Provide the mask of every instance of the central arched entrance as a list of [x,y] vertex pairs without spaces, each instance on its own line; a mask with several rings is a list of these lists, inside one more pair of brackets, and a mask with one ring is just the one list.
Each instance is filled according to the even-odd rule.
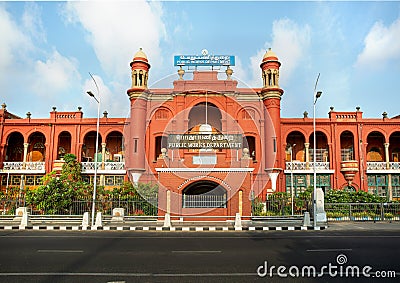
[[182,192],[182,208],[226,208],[227,200],[227,192],[224,187],[215,182],[207,180],[201,180],[188,185]]

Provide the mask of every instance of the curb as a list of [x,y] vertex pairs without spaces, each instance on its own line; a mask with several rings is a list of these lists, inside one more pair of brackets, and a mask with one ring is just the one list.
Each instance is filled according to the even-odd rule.
[[216,231],[222,232],[220,231],[295,231],[318,230],[323,230],[327,229],[327,226],[318,226],[314,228],[313,226],[267,226],[234,227],[220,227],[216,226],[204,227],[162,227],[132,226],[106,226],[96,227],[74,226],[55,226],[51,225],[27,226],[12,225],[8,226],[0,226],[0,230],[50,230],[73,231],[92,231],[90,230],[97,231],[161,231],[194,232],[205,231],[209,232]]

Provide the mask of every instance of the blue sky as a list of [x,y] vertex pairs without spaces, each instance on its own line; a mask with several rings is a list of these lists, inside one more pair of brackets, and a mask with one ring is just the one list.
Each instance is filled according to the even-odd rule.
[[151,2],[135,1],[33,2],[0,2],[0,91],[0,103],[6,102],[8,110],[22,117],[29,111],[33,118],[46,117],[54,105],[60,111],[71,111],[83,106],[84,117],[95,117],[97,105],[86,93],[86,89],[96,90],[88,72],[93,74],[100,88],[101,112],[107,110],[110,117],[127,117],[129,102],[126,92],[131,84],[129,63],[140,46],[148,56],[151,66],[149,78],[149,87],[172,87],[172,81],[177,78],[177,68],[173,66],[173,56],[183,54],[199,54],[204,47],[214,54],[235,55],[234,78],[240,81],[240,86],[261,87],[260,63],[266,50],[271,47],[281,61],[280,85],[285,91],[281,103],[283,117],[301,117],[304,110],[312,114],[313,90],[317,74],[321,73],[318,88],[324,92],[317,105],[317,117],[328,117],[329,107],[334,106],[336,111],[354,111],[358,105],[364,113],[364,117],[377,118],[385,111],[392,117],[400,114],[400,2],[342,1],[278,2],[262,1],[247,2],[235,1],[212,2],[208,1]]

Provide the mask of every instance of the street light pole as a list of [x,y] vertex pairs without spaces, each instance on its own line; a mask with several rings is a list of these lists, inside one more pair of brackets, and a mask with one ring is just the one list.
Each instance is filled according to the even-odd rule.
[[97,176],[98,158],[98,154],[99,130],[100,109],[100,102],[99,89],[97,84],[94,78],[90,72],[89,73],[89,74],[94,82],[97,90],[97,99],[96,97],[91,91],[87,91],[88,95],[94,98],[98,105],[97,110],[97,116],[96,133],[96,137],[95,152],[94,161],[95,165],[94,170],[94,186],[92,200],[91,224],[92,228],[94,226],[95,208],[96,195],[97,187]]
[[316,121],[315,117],[316,107],[316,103],[318,99],[322,94],[322,92],[320,91],[316,92],[316,89],[320,75],[319,73],[315,84],[313,95],[313,223],[314,229],[317,225],[316,208]]

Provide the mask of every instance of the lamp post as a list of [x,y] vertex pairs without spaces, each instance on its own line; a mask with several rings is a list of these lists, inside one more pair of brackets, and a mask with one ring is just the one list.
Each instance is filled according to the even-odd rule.
[[294,194],[293,177],[293,150],[296,145],[297,144],[294,144],[289,147],[290,152],[291,166],[291,205],[292,217],[294,214]]
[[317,92],[316,90],[320,74],[319,73],[315,84],[313,95],[313,176],[313,223],[314,229],[317,225],[316,210],[316,121],[315,117],[316,107],[316,103],[318,99],[322,94],[321,90]]
[[94,78],[90,72],[89,74],[94,82],[97,90],[97,99],[96,97],[91,91],[87,91],[87,94],[91,97],[96,101],[98,105],[97,111],[97,115],[96,136],[95,153],[94,160],[95,164],[94,171],[94,186],[92,200],[91,224],[92,228],[94,226],[95,208],[96,193],[97,187],[97,175],[98,151],[99,131],[100,108],[100,102],[99,89],[97,84]]

